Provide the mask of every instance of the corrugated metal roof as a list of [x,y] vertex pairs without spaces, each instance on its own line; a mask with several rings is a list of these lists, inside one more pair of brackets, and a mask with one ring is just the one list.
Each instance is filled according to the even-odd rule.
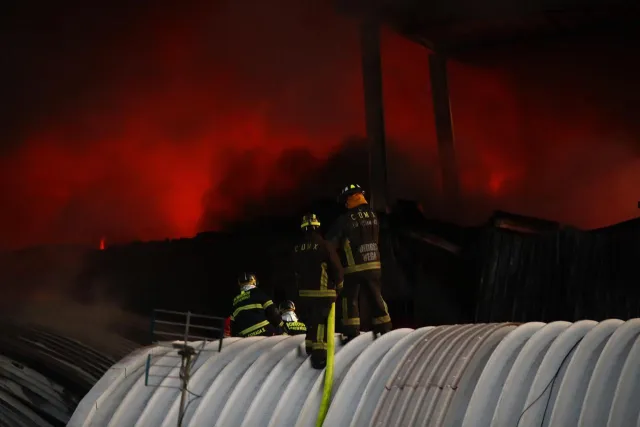
[[137,344],[124,340],[108,353],[101,352],[72,338],[64,336],[39,326],[19,325],[5,320],[0,325],[0,426],[6,425],[32,427],[65,426],[80,400],[109,368],[118,360],[138,346]]
[[[622,320],[610,319],[602,322],[593,321],[511,324],[481,324],[428,327],[415,330],[397,329],[373,341],[371,334],[363,334],[346,344],[336,346],[332,400],[323,426],[427,426],[450,427],[513,426],[635,426],[640,412],[635,398],[640,387],[640,319]],[[207,425],[252,427],[315,426],[323,391],[324,377],[321,371],[312,369],[302,348],[304,336],[226,338],[222,351],[218,353],[216,341],[209,343],[193,363],[189,385],[190,394],[183,425],[199,427]],[[178,377],[181,361],[175,350],[168,347],[150,347],[136,352],[112,368],[83,399],[69,423],[69,427],[93,425],[116,427],[127,426],[174,427],[178,418],[181,394]],[[146,373],[154,377],[146,386]]]
[[12,413],[14,418],[36,420],[39,426],[58,425],[64,425],[68,420],[69,414],[77,404],[76,399],[70,399],[65,393],[64,388],[31,369],[14,360],[0,356],[0,396],[8,416]]
[[0,390],[0,426],[15,427],[56,427],[56,424],[52,424],[39,416],[28,406],[24,404],[10,393]]

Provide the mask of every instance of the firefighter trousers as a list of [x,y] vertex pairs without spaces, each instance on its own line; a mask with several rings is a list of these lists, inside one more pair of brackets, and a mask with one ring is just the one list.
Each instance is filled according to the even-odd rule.
[[318,369],[322,369],[326,366],[327,354],[327,327],[328,315],[332,304],[336,298],[318,297],[300,297],[300,307],[304,310],[307,329],[305,341],[305,345],[306,353],[311,356],[311,363],[313,368]]
[[349,338],[356,337],[360,332],[359,295],[361,288],[370,307],[372,327],[373,332],[383,334],[391,330],[392,326],[387,306],[381,294],[381,288],[382,282],[380,269],[370,270],[345,274],[344,281],[344,286],[337,304],[337,317],[339,317],[340,332]]

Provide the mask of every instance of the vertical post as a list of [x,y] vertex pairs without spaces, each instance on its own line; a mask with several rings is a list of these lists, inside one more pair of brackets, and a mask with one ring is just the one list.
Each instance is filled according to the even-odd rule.
[[186,408],[189,378],[190,374],[190,362],[193,349],[188,344],[191,315],[190,311],[187,311],[186,316],[185,329],[182,348],[178,353],[181,357],[181,366],[180,370],[181,384],[181,393],[180,408],[177,427],[182,427]]
[[184,337],[184,344],[186,347],[188,340],[189,342],[189,331],[190,325],[191,315],[190,311],[187,311],[186,316],[185,328]]
[[186,414],[188,387],[190,376],[191,361],[193,356],[195,355],[195,350],[191,347],[185,344],[184,347],[178,353],[181,357],[181,366],[180,370],[181,386],[181,396],[177,427],[182,427],[185,414]]
[[380,211],[386,210],[388,200],[387,165],[383,103],[380,46],[380,26],[376,19],[364,19],[361,24],[360,33],[362,68],[364,91],[366,128],[367,138],[369,142],[369,167],[370,203],[373,209]]
[[188,369],[189,357],[187,352],[186,354],[186,344],[185,346],[185,350],[180,351],[181,357],[181,366],[180,370],[181,376],[181,395],[179,413],[177,427],[182,427],[186,409],[187,398],[188,388]]
[[429,53],[429,64],[432,98],[439,157],[440,163],[443,195],[446,206],[447,214],[454,218],[459,218],[460,201],[458,170],[455,152],[454,135],[450,103],[447,70],[447,58],[440,53]]

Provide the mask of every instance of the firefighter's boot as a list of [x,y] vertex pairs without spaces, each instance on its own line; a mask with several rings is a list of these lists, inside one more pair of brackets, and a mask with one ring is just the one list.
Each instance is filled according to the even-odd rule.
[[326,366],[326,358],[314,358],[312,355],[311,360],[311,364],[313,369],[321,370],[325,368]]

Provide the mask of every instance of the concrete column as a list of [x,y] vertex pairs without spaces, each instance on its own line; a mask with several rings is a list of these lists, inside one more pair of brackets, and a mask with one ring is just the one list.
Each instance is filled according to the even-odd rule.
[[429,53],[429,64],[433,107],[441,173],[443,197],[446,204],[446,210],[451,219],[455,219],[459,216],[460,202],[460,194],[458,170],[455,152],[454,135],[450,104],[447,69],[447,58],[441,54]]
[[388,199],[387,162],[386,151],[381,68],[380,47],[380,26],[378,22],[372,19],[366,19],[361,24],[360,33],[362,64],[362,70],[364,89],[365,113],[367,138],[369,142],[369,180],[370,188],[369,201],[372,207],[378,211],[386,210]]

